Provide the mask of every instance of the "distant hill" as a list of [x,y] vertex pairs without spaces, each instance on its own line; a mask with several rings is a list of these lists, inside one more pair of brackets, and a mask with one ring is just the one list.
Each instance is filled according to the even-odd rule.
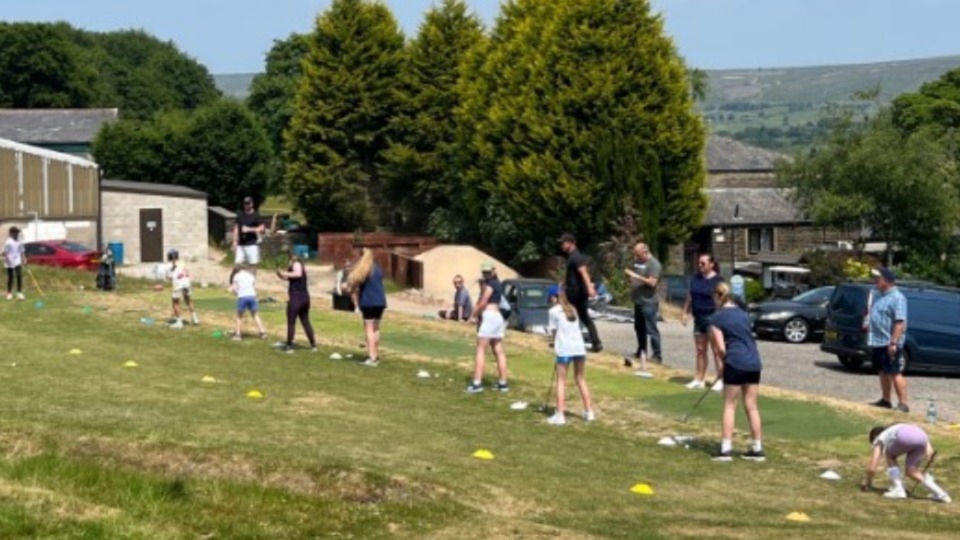
[[[880,87],[879,103],[886,104],[902,93],[915,91],[925,82],[939,78],[944,72],[960,67],[960,56],[943,57],[864,64],[783,68],[707,70],[710,88],[706,99],[701,108],[714,133],[732,136],[740,140],[761,146],[789,150],[803,147],[825,130],[819,123],[826,107],[833,105],[852,107],[867,111],[876,103],[855,101],[852,96],[856,92]],[[226,94],[243,99],[249,94],[250,84],[255,74],[214,75],[216,85]]]

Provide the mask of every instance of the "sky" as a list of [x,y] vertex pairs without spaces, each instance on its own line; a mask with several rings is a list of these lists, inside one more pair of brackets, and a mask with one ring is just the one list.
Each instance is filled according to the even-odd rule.
[[[650,0],[654,10],[664,16],[665,28],[690,66],[707,69],[786,67],[877,62],[960,54],[960,33],[955,30],[960,16],[960,0]],[[328,8],[331,0],[64,0],[5,0],[0,16],[3,21],[66,21],[76,27],[94,31],[142,29],[162,40],[175,42],[179,49],[201,62],[214,74],[262,72],[265,55],[276,39],[311,31],[316,16]],[[407,36],[414,36],[425,12],[438,0],[385,0]],[[467,0],[468,5],[491,27],[495,19],[501,0]]]

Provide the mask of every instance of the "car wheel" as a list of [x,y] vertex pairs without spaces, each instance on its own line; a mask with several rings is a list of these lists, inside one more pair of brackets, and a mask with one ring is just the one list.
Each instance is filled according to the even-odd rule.
[[856,371],[860,369],[863,363],[863,360],[859,358],[848,356],[838,356],[838,359],[841,364],[849,370]]
[[801,343],[805,341],[809,334],[809,325],[805,320],[799,317],[795,317],[785,322],[783,329],[784,338],[791,343]]

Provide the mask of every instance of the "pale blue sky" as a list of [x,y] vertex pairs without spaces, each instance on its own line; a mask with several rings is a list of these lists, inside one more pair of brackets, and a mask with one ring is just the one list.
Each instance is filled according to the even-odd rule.
[[[955,30],[960,17],[960,0],[651,0],[655,10],[663,12],[667,30],[690,65],[705,69],[772,67],[873,62],[960,54],[960,33]],[[316,16],[330,5],[327,0],[3,0],[0,21],[65,21],[87,30],[104,31],[132,28],[144,29],[159,38],[175,42],[181,50],[199,60],[214,74],[262,71],[264,56],[274,41],[295,32],[309,32]],[[407,35],[414,35],[424,13],[434,0],[386,0]],[[491,26],[500,4],[500,0],[468,0],[468,4]]]

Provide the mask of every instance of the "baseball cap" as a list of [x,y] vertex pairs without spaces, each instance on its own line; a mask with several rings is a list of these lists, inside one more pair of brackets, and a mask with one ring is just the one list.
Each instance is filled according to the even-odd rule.
[[243,203],[246,204],[253,204],[254,202],[252,198],[253,197],[247,196],[245,198],[244,196]]
[[486,260],[482,262],[481,267],[481,272],[489,272],[494,270],[494,266],[491,260]]
[[559,296],[560,292],[560,286],[558,285],[553,285],[549,288],[548,293],[548,297]]
[[893,282],[896,280],[895,274],[890,268],[886,267],[879,267],[871,269],[871,276],[876,277],[881,277],[888,281]]
[[572,233],[566,232],[561,235],[557,240],[561,243],[568,242],[572,243],[576,243],[576,239],[574,235]]

